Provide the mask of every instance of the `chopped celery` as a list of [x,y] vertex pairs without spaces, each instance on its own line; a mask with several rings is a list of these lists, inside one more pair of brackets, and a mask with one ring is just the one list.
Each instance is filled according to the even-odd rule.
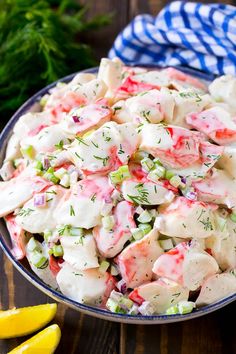
[[137,219],[140,223],[147,223],[151,222],[152,218],[152,215],[146,210],[144,210]]
[[133,237],[136,241],[142,239],[144,235],[142,231],[143,230],[141,230],[138,228],[132,228],[131,231]]
[[55,184],[57,184],[59,182],[59,178],[58,178],[55,176],[53,167],[49,167],[47,171],[44,173],[43,177],[48,180],[49,180]]
[[128,298],[127,298],[124,296],[120,298],[119,303],[120,304],[124,305],[128,309],[130,310],[132,307],[134,303],[133,302],[133,301]]
[[221,232],[223,232],[226,226],[227,222],[227,221],[226,219],[221,217],[218,215],[217,216],[217,223]]
[[42,253],[35,251],[30,255],[30,260],[33,265],[37,268],[42,269],[46,268],[48,265],[48,259],[43,255],[42,254]]
[[99,267],[99,271],[102,273],[106,273],[107,269],[109,268],[110,264],[108,261],[102,261]]
[[104,228],[104,229],[108,230],[112,230],[112,229],[115,224],[115,220],[114,216],[108,215],[110,216],[104,216],[102,219],[102,224]]
[[166,314],[168,315],[172,315],[179,314],[179,310],[177,305],[174,305],[170,307],[166,310]]
[[152,226],[150,224],[146,223],[141,223],[140,225],[139,223],[139,228],[143,233],[143,235],[145,235],[149,233],[152,229]]
[[160,166],[156,166],[154,170],[153,168],[152,172],[151,170],[148,176],[151,180],[157,181],[160,179],[158,178],[163,178],[165,177],[165,173],[166,171],[164,167]]
[[49,240],[49,239],[52,235],[52,231],[51,231],[47,229],[44,231],[44,239],[47,243]]
[[49,254],[51,254],[55,256],[55,257],[59,257],[63,256],[64,252],[62,246],[60,245],[55,245],[49,250]]
[[31,252],[36,251],[40,251],[40,248],[37,241],[36,241],[34,237],[31,237],[27,245],[28,252],[29,251]]
[[117,268],[118,267],[116,267],[113,265],[111,265],[111,275],[116,276],[120,273],[119,272]]
[[38,161],[35,161],[33,165],[36,170],[38,171],[42,171],[43,170],[43,166],[42,162],[37,160]]
[[66,175],[65,173],[61,179],[59,184],[63,186],[64,187],[68,188],[70,185],[70,177],[68,173],[66,173]]
[[141,164],[143,169],[147,172],[151,171],[151,170],[154,166],[154,164],[152,160],[148,157],[144,157],[146,158],[142,159]]
[[162,165],[161,161],[157,158],[156,158],[153,160],[155,167],[159,166],[163,166]]
[[177,304],[179,311],[180,314],[184,314],[191,313],[196,306],[194,302],[188,301],[181,301]]
[[20,150],[23,156],[27,158],[32,159],[34,158],[35,153],[34,149],[32,145],[30,145],[25,148],[21,148],[21,150]]
[[172,177],[169,179],[169,181],[171,185],[177,188],[181,185],[182,181],[181,183],[181,178],[178,176],[176,175]]
[[165,179],[166,179],[170,180],[171,178],[175,176],[176,175],[172,172],[167,170],[165,174]]
[[109,177],[112,183],[115,184],[121,183],[124,180],[131,177],[128,166],[126,165],[119,167],[117,170],[109,173]]
[[107,300],[106,307],[112,312],[117,313],[119,309],[119,306],[117,302],[110,298]]
[[66,173],[67,175],[67,170],[64,168],[60,168],[54,172],[54,174],[58,179],[62,179],[62,178]]
[[173,243],[171,239],[166,239],[164,240],[159,240],[159,242],[160,246],[164,249],[162,250],[169,250],[173,248],[174,247]]
[[75,227],[71,227],[69,230],[69,235],[72,236],[76,236],[83,237],[84,235],[84,230],[83,228]]

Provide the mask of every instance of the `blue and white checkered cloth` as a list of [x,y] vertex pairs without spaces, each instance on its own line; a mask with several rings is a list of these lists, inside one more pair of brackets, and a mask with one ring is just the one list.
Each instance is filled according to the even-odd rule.
[[218,4],[205,4],[179,1],[174,1],[167,5],[156,17],[146,14],[137,16],[117,37],[112,48],[109,53],[110,58],[117,56],[127,64],[157,64],[161,66],[172,66],[183,65],[202,70],[203,71],[220,75],[225,74],[229,74],[236,75],[236,7],[230,5]]

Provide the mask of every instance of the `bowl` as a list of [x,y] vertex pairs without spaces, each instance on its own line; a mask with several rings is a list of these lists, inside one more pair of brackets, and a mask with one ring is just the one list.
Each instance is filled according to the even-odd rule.
[[[64,304],[85,314],[99,318],[116,322],[136,324],[157,324],[170,323],[192,319],[205,315],[219,309],[236,300],[236,294],[224,298],[212,304],[194,310],[192,313],[183,315],[153,315],[149,316],[137,315],[118,314],[110,312],[104,309],[98,308],[92,306],[79,303],[65,296],[61,293],[49,287],[32,272],[27,261],[23,260],[23,261],[16,260],[11,251],[11,242],[9,234],[3,219],[0,219],[0,245],[6,255],[10,260],[18,271],[32,284],[40,290],[55,300]],[[6,146],[15,124],[21,115],[33,109],[42,96],[44,95],[59,82],[68,82],[74,78],[75,74],[71,74],[45,87],[34,95],[22,105],[9,121],[0,136],[0,144],[1,148],[0,153],[0,164],[1,166],[4,158]],[[214,79],[213,75],[206,74],[196,70],[182,67],[178,67],[179,70],[205,81],[206,83]],[[97,72],[97,68],[91,68],[82,72],[95,73]],[[145,67],[158,69],[158,66],[146,65]]]

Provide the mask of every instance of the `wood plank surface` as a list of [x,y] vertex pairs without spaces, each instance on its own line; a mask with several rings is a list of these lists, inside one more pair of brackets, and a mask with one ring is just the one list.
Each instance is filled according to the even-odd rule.
[[[234,315],[236,311],[236,302],[214,313],[194,320],[173,324],[145,326],[141,325],[131,325],[119,324],[93,318],[82,314],[63,305],[59,304],[55,322],[62,328],[62,338],[56,354],[162,354],[236,354],[235,324],[232,325],[231,317],[234,322]],[[83,0],[89,7],[88,17],[100,13],[114,13],[111,25],[100,31],[90,33],[84,37],[87,42],[91,44],[98,59],[106,55],[116,36],[125,25],[135,16],[140,13],[149,13],[156,15],[168,1],[146,0]],[[1,309],[34,305],[53,301],[33,286],[15,269],[0,250],[0,303]],[[0,340],[0,354],[5,354],[27,338]],[[214,1],[235,4],[235,1]]]

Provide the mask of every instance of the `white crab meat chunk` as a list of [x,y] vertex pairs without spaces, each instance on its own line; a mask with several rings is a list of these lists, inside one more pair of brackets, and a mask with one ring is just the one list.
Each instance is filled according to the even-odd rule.
[[216,101],[225,102],[235,110],[236,110],[236,79],[234,76],[230,75],[224,75],[215,79],[209,86],[209,91],[211,95]]
[[58,224],[70,225],[75,227],[79,227],[89,229],[99,224],[103,213],[103,210],[108,207],[112,208],[112,202],[111,195],[114,189],[110,184],[107,177],[99,177],[95,178],[87,178],[80,181],[74,185],[73,189],[68,191],[57,206],[54,212],[54,217]]
[[16,218],[17,223],[24,229],[29,232],[34,233],[41,233],[48,229],[52,230],[56,227],[57,223],[53,215],[56,207],[64,195],[66,190],[59,186],[52,186],[42,193],[35,193],[32,199],[25,203],[23,207],[18,214]]
[[206,239],[206,246],[216,260],[222,270],[233,269],[231,268],[236,268],[236,226],[235,222],[231,221],[230,218],[225,218],[219,217],[219,221],[220,231],[214,235]]
[[236,178],[236,147],[234,146],[225,146],[224,149],[223,153],[217,164],[219,167],[220,168],[225,170],[230,175],[235,178]]
[[78,135],[86,132],[91,129],[97,129],[102,125],[110,120],[111,116],[111,109],[107,105],[105,100],[101,100],[97,102],[89,104],[88,105],[72,109],[65,117],[62,123],[62,129],[67,133],[73,135]]
[[78,302],[87,304],[92,305],[101,305],[105,298],[109,297],[111,290],[112,290],[113,278],[109,273],[102,273],[97,269],[78,270],[74,269],[71,265],[66,262],[64,262],[61,269],[58,273],[56,279],[59,286],[61,292],[73,300]]
[[188,300],[189,294],[188,289],[177,283],[169,279],[163,277],[157,280],[140,286],[136,288],[130,293],[129,298],[139,304],[142,304],[142,302],[147,301],[151,303],[155,310],[155,313],[158,314],[164,313],[169,307],[174,305],[178,303],[179,301],[183,301]]
[[88,234],[83,237],[77,236],[64,236],[60,237],[60,242],[63,248],[63,259],[72,267],[76,270],[83,270],[91,268],[95,268],[99,267],[95,241],[92,234]]
[[202,250],[202,251],[190,247],[186,253],[184,258],[183,265],[183,285],[189,289],[189,290],[194,291],[198,289],[203,283],[205,279],[212,275],[216,274],[219,270],[218,264],[214,258],[206,252]]
[[29,112],[21,116],[19,120],[16,123],[14,127],[13,131],[20,140],[25,139],[28,135],[32,137],[36,135],[43,129],[55,123],[54,120],[53,115],[49,112],[43,111],[41,112]]
[[25,247],[27,241],[29,237],[28,233],[16,222],[16,216],[12,214],[5,216],[5,220],[7,228],[9,232],[12,244],[12,248],[11,251],[15,258],[19,260],[24,258],[26,254]]
[[130,179],[123,181],[121,188],[124,199],[133,203],[141,205],[157,205],[170,202],[174,199],[174,193],[166,188],[164,182],[155,182],[147,180],[143,182],[141,182],[135,179]]
[[159,277],[165,277],[181,284],[183,283],[183,262],[187,251],[189,247],[188,243],[185,242],[181,242],[175,247],[161,255],[159,258],[157,258],[153,266],[152,271]]
[[168,76],[164,74],[164,72],[160,70],[159,71],[155,70],[150,70],[150,71],[138,73],[136,75],[132,76],[132,79],[140,83],[154,85],[158,88],[164,87],[168,87],[171,83],[171,82]]
[[214,234],[216,230],[214,210],[217,210],[217,205],[210,204],[206,204],[202,202],[190,200],[184,197],[178,197],[169,205],[163,205],[159,207],[159,214],[155,221],[155,227],[163,234],[172,237],[188,238],[190,237],[198,239],[199,238],[205,238],[209,237]]
[[210,96],[205,94],[203,95],[192,90],[187,90],[180,92],[175,90],[171,90],[165,89],[166,94],[168,91],[174,102],[174,110],[172,116],[165,117],[165,121],[166,123],[184,127],[189,127],[185,119],[186,115],[193,112],[201,112],[211,101]]
[[163,252],[157,240],[159,235],[157,230],[153,230],[141,239],[132,243],[128,246],[121,252],[117,258],[117,263],[118,263],[122,279],[125,281],[128,288],[135,288],[143,283],[151,280],[153,275],[152,270],[153,265],[155,261]]
[[186,122],[192,127],[204,133],[211,139],[215,142],[220,145],[225,145],[230,144],[236,141],[236,123],[232,119],[230,113],[225,110],[221,107],[216,106],[203,111],[199,113],[192,113],[186,116]]
[[127,163],[131,155],[136,151],[138,144],[138,136],[132,123],[128,123],[120,125],[114,122],[108,122],[100,128],[86,137],[77,139],[69,150],[72,162],[86,175],[97,173],[106,173],[116,169],[120,166]]
[[46,261],[44,265],[40,268],[36,267],[33,263],[34,263],[34,258],[35,252],[31,250],[30,246],[29,248],[29,242],[26,246],[26,256],[31,268],[36,275],[45,283],[55,289],[58,289],[57,281],[56,281],[55,277],[51,271],[49,265],[49,260],[48,249],[46,245],[47,244],[42,244],[36,240],[35,241],[35,242],[39,251],[41,255],[41,257],[45,257]]
[[17,158],[21,157],[20,148],[20,139],[17,135],[13,133],[13,134],[8,141],[7,148],[6,147],[6,152],[4,161],[10,161]]
[[203,283],[200,293],[196,301],[196,305],[199,306],[207,305],[215,302],[224,298],[224,297],[232,295],[236,293],[236,275],[235,269],[231,271],[226,273],[217,274],[210,277]]
[[167,167],[178,168],[183,168],[188,166],[199,160],[199,137],[194,133],[184,128],[179,127],[175,126],[166,126],[154,124],[145,124],[141,130],[141,140],[140,149],[147,152],[152,154],[154,157],[158,157]]
[[108,89],[108,92],[106,93],[106,97],[110,96],[114,90],[120,86],[122,82],[122,75],[123,63],[117,58],[115,58],[111,60],[107,58],[102,58],[100,64],[97,77],[99,80],[103,80],[106,85]]
[[145,123],[145,122],[152,123],[158,123],[164,119],[171,120],[173,116],[174,104],[174,99],[168,92],[156,90],[149,90],[151,91],[144,92],[136,96],[129,98],[125,101],[121,101],[116,103],[113,107],[115,113],[113,119],[119,123],[124,123],[128,121],[132,121],[136,124]]
[[32,197],[34,193],[39,192],[46,187],[51,185],[51,183],[42,178],[38,176],[30,176],[28,173],[28,168],[16,177],[8,181],[0,182],[1,205],[0,206],[0,218],[12,212],[16,209],[20,207]]
[[104,226],[98,226],[93,229],[93,235],[94,235],[99,253],[105,257],[111,258],[115,256],[123,249],[124,245],[132,236],[131,229],[136,227],[136,225],[133,217],[134,213],[134,208],[129,202],[125,201],[120,201],[116,206],[113,211],[114,225],[111,230],[104,228]]
[[200,181],[192,182],[194,188],[197,193],[198,199],[205,202],[210,202],[218,204],[224,204],[229,208],[236,207],[236,196],[235,183],[235,179],[222,170],[218,170],[214,168],[210,174],[206,177]]
[[58,123],[49,127],[43,128],[37,135],[28,137],[22,140],[21,143],[21,148],[23,151],[29,147],[32,147],[34,154],[36,155],[40,153],[52,152],[56,149],[56,145],[62,142],[63,144],[67,144],[71,135],[62,131],[61,127]]

